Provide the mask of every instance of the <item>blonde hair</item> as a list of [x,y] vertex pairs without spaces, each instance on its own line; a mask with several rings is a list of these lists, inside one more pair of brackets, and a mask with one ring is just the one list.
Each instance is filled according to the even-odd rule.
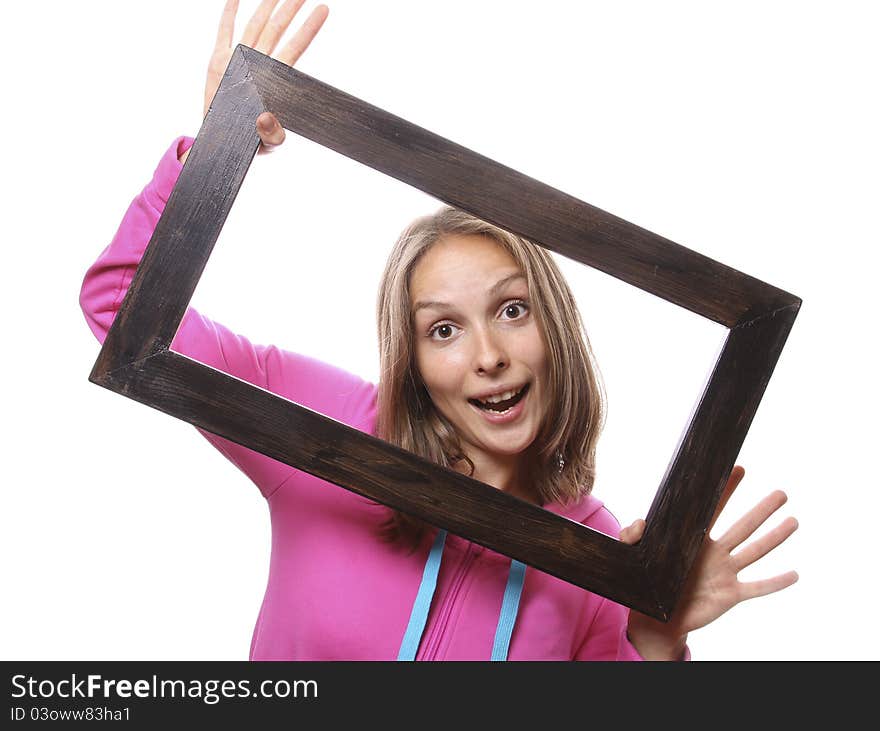
[[[435,408],[419,374],[414,355],[414,327],[409,284],[415,266],[428,249],[447,235],[477,235],[490,237],[511,255],[527,279],[531,308],[545,343],[547,357],[548,413],[531,448],[530,474],[524,476],[542,502],[570,503],[590,493],[595,479],[595,455],[598,438],[604,425],[606,400],[601,378],[574,298],[559,268],[545,249],[456,208],[445,206],[434,213],[416,219],[402,232],[389,256],[379,287],[377,314],[380,358],[377,436],[433,462],[451,468],[463,461],[474,467],[465,454],[453,425]],[[426,523],[395,510],[383,531],[389,539],[408,537],[415,546],[425,533]]]

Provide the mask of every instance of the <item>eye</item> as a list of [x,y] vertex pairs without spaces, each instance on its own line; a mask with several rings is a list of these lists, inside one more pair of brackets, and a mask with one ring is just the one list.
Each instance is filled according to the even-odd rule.
[[511,320],[520,319],[528,313],[528,306],[523,300],[516,300],[505,304],[502,311],[502,318]]
[[453,336],[457,326],[447,322],[442,322],[435,325],[428,331],[428,337],[437,340],[447,340]]

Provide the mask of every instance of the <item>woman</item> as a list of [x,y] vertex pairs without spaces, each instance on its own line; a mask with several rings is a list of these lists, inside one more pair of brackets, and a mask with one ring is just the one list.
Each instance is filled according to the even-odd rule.
[[[638,540],[645,525],[640,520],[622,532],[611,514],[591,494],[595,448],[604,415],[601,390],[572,295],[550,256],[530,243],[454,209],[444,208],[415,222],[403,232],[389,258],[378,296],[381,374],[379,387],[330,366],[272,347],[254,345],[189,309],[171,347],[175,350],[559,514],[631,543]],[[269,582],[251,646],[251,659],[685,659],[687,635],[744,599],[779,591],[798,579],[794,571],[762,582],[738,583],[737,573],[783,542],[797,526],[793,518],[731,555],[786,499],[782,492],[772,493],[717,541],[706,539],[671,620],[664,624],[455,536],[450,535],[207,432],[203,435],[256,482],[269,503],[273,535]],[[91,329],[103,341],[193,142],[180,137],[162,159],[151,182],[131,205],[113,241],[86,274],[80,300]],[[263,0],[248,24],[240,42],[271,55],[303,1]],[[206,112],[232,51],[237,1],[226,2],[206,86]],[[328,15],[320,5],[275,57],[291,65],[305,51]],[[264,147],[282,143],[285,134],[272,115],[264,113],[256,123]],[[730,477],[721,506],[745,474],[739,466]]]

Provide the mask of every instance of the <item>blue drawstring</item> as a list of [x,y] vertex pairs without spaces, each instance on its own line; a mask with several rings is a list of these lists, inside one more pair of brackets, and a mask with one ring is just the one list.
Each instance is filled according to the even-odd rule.
[[436,584],[447,532],[441,529],[436,537],[426,562],[420,586],[412,609],[410,619],[398,655],[398,661],[405,660],[414,660],[418,649],[427,619]]
[[[440,530],[435,539],[425,565],[420,586],[415,599],[409,620],[398,655],[398,660],[411,661],[415,659],[426,624],[438,577],[447,531]],[[506,661],[508,654],[510,641],[517,616],[524,581],[525,565],[518,561],[512,560],[504,593],[493,645],[491,661]]]
[[491,661],[503,661],[507,660],[509,646],[518,611],[524,581],[525,565],[517,560],[512,560],[507,582],[504,594],[493,646]]

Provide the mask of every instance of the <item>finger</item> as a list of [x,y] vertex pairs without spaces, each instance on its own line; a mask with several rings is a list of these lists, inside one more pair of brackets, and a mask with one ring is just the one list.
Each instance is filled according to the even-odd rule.
[[287,0],[275,14],[269,19],[258,40],[255,49],[270,56],[283,34],[286,30],[306,0]]
[[731,472],[726,483],[712,519],[709,526],[708,531],[711,532],[716,522],[736,488],[744,477],[745,471],[741,466],[736,465]]
[[270,17],[278,0],[263,0],[248,23],[242,36],[241,43],[252,48],[255,47],[257,40]]
[[791,571],[772,578],[750,582],[741,583],[740,588],[741,600],[750,599],[766,595],[777,592],[790,586],[797,582],[799,577],[796,571]]
[[261,152],[268,151],[282,143],[285,138],[285,132],[275,116],[269,112],[262,112],[256,120],[257,130],[262,143]]
[[645,524],[645,520],[639,519],[629,526],[620,531],[620,541],[630,545],[637,543],[641,538],[644,532]]
[[221,49],[225,50],[231,48],[234,37],[234,22],[238,7],[238,0],[227,0],[222,14],[215,45],[215,49]]
[[726,551],[731,551],[747,539],[777,510],[787,501],[787,495],[778,489],[766,497],[747,513],[730,527],[728,531],[718,539],[717,543]]
[[754,541],[732,556],[734,566],[737,573],[755,562],[780,545],[792,535],[798,527],[798,521],[793,518],[788,518],[775,528],[764,536]]
[[312,12],[290,41],[282,48],[276,58],[283,63],[292,67],[308,47],[320,29],[329,14],[329,8],[324,5],[319,5]]

